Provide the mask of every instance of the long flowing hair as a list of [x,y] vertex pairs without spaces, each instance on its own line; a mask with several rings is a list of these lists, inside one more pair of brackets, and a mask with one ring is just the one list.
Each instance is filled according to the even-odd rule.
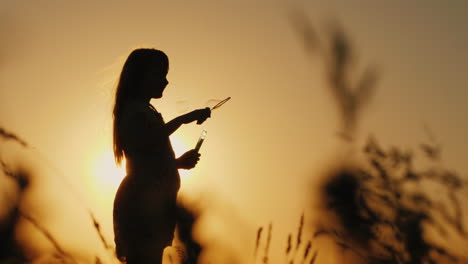
[[115,98],[115,102],[113,110],[113,145],[114,157],[117,164],[120,165],[124,156],[124,150],[122,146],[121,133],[119,124],[121,120],[125,106],[131,101],[137,98],[143,93],[143,80],[149,69],[156,67],[162,73],[168,71],[169,63],[167,55],[162,51],[155,49],[134,49],[128,57],[123,67],[116,90]]

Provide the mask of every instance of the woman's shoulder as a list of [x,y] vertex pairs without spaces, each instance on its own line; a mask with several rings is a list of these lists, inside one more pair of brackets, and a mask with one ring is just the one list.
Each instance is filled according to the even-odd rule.
[[159,122],[159,119],[162,119],[161,115],[153,108],[148,104],[137,102],[130,102],[125,106],[124,111],[123,120],[124,120],[128,121],[137,119],[140,120],[145,120],[153,123],[156,118]]
[[135,101],[131,101],[125,105],[124,110],[125,113],[136,113],[141,112],[145,113],[149,111],[150,109],[147,104]]

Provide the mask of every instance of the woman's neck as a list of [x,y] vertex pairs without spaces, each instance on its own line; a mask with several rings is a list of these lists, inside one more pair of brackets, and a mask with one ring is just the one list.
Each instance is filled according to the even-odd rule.
[[138,97],[136,98],[135,98],[131,101],[133,101],[140,104],[150,104],[150,102],[151,98],[142,97]]

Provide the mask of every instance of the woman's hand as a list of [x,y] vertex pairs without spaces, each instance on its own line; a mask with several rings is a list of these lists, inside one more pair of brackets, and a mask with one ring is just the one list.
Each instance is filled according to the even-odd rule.
[[207,108],[202,109],[198,109],[193,111],[189,113],[184,116],[184,123],[186,124],[190,123],[194,121],[197,121],[197,124],[202,124],[205,120],[211,116],[211,109],[207,107]]
[[177,168],[182,169],[191,169],[195,167],[200,158],[200,154],[194,149],[188,151],[178,158],[176,162],[177,162]]

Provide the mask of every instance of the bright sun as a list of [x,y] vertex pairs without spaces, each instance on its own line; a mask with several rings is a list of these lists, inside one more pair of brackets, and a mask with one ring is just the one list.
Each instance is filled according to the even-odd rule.
[[99,187],[104,188],[117,189],[120,183],[126,175],[125,168],[125,159],[122,164],[119,168],[115,163],[113,153],[110,151],[102,151],[95,160],[93,171],[93,175],[96,179],[96,183]]
[[[125,169],[125,159],[120,168],[115,164],[114,157],[111,149],[103,149],[98,152],[96,152],[94,158],[92,159],[91,174],[94,184],[92,184],[100,194],[105,195],[110,194],[114,194],[126,174]],[[178,136],[171,136],[171,141],[176,157],[181,155],[188,150],[187,146]],[[186,181],[191,174],[191,170],[179,170],[182,183]]]
[[[189,150],[186,143],[179,137],[175,135],[174,135],[170,137],[170,138],[173,149],[175,153],[176,157],[178,157],[185,153],[185,152]],[[179,172],[181,179],[182,183],[187,182],[187,181],[190,177],[192,171],[190,170],[179,170]]]

